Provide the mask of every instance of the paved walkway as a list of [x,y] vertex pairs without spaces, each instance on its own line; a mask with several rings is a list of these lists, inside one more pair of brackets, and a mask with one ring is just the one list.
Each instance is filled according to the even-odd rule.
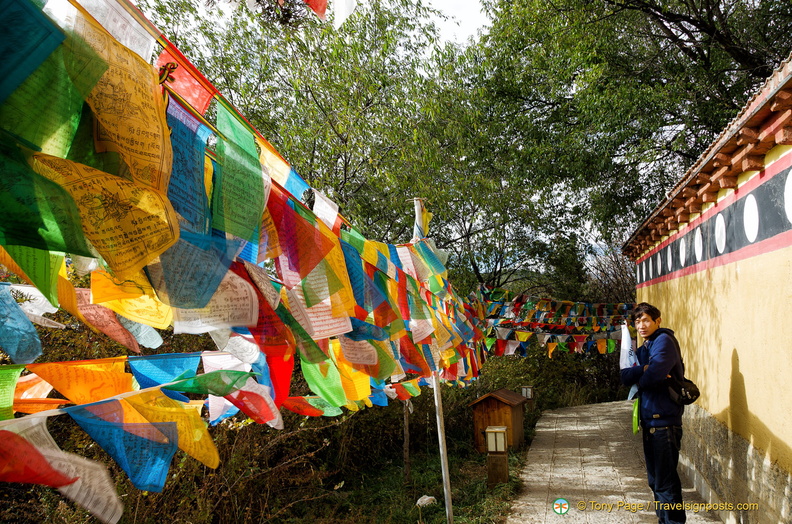
[[[507,524],[541,523],[657,523],[651,493],[647,484],[640,433],[633,436],[631,425],[632,404],[629,400],[546,411],[536,425],[536,435],[526,456],[527,460],[521,476],[523,485],[507,520]],[[688,523],[697,524],[721,521],[713,513],[687,511]],[[683,480],[683,501],[704,503],[690,484]],[[553,512],[553,503],[560,497],[569,502],[569,512],[562,516]]]

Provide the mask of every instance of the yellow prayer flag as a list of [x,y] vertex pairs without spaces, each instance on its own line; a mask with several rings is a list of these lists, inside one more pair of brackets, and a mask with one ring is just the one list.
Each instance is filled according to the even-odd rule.
[[33,153],[30,163],[36,172],[62,186],[77,203],[85,235],[117,275],[125,278],[134,274],[166,250],[178,240],[179,235],[177,215],[165,194],[153,189],[142,187],[117,176],[111,175],[85,165],[41,153]]
[[331,354],[337,366],[341,379],[341,384],[347,399],[351,401],[363,400],[371,395],[370,381],[370,377],[363,372],[353,368],[352,364],[343,356],[340,342],[336,339],[330,339],[330,346]]
[[173,309],[159,300],[153,288],[142,271],[124,280],[118,279],[104,271],[98,270],[91,273],[91,284],[92,302],[101,305],[130,320],[159,329],[164,329],[171,325],[173,320]]
[[316,226],[325,238],[331,242],[333,246],[327,254],[324,259],[332,274],[334,281],[330,287],[335,289],[331,297],[332,314],[336,317],[354,316],[355,301],[349,276],[339,238],[335,233],[321,221],[317,221]]
[[189,455],[211,468],[216,468],[219,464],[219,455],[205,423],[196,410],[166,396],[159,390],[149,390],[137,395],[126,397],[125,400],[149,422],[174,422],[177,428],[179,448]]
[[607,339],[598,339],[596,342],[597,348],[599,353],[601,354],[605,354],[607,350]]
[[432,317],[432,323],[435,329],[433,335],[436,341],[437,346],[442,349],[446,349],[451,340],[451,334],[440,318],[440,313],[434,309]]
[[60,307],[85,324],[90,325],[79,310],[77,303],[77,298],[75,288],[68,278],[65,260],[59,271],[57,290],[59,303]]
[[204,155],[204,186],[209,203],[212,201],[213,183],[214,168],[212,160],[208,155]]
[[262,167],[263,171],[279,184],[284,187],[291,171],[291,167],[268,141],[257,135],[254,137],[260,149],[259,161]]
[[21,268],[13,259],[7,251],[0,244],[0,264],[4,265],[8,270],[29,284],[34,285],[32,281]]
[[515,335],[517,340],[521,342],[523,342],[528,341],[533,334],[533,332],[519,331],[515,331]]
[[364,240],[364,247],[363,252],[360,257],[365,261],[375,266],[377,265],[379,257],[379,251],[377,248],[377,243],[369,240]]
[[[108,66],[105,72],[87,96],[86,101],[96,117],[95,146],[98,152],[117,151],[129,169],[135,184],[161,191],[167,191],[173,159],[169,128],[167,124],[165,106],[156,69],[136,53],[119,42],[90,16],[78,7],[75,17],[74,30]],[[80,56],[81,60],[90,60],[90,57]]]

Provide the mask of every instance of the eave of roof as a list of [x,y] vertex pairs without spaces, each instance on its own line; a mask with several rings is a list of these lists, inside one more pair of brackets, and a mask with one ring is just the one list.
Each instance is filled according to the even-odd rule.
[[527,402],[528,399],[519,394],[510,390],[504,388],[488,393],[471,402],[467,406],[472,406],[490,397],[494,397],[503,402],[512,406],[516,406]]
[[[730,175],[736,170],[743,171],[753,168],[759,168],[756,156],[775,145],[776,126],[765,126],[776,115],[792,122],[792,55],[790,55],[774,72],[740,112],[691,167],[647,218],[633,233],[622,248],[622,252],[633,260],[659,242],[664,235],[674,229],[671,225],[686,222],[687,208],[691,207],[691,198],[705,202],[714,200],[712,193],[736,183]],[[754,150],[744,147],[751,144],[759,144]]]

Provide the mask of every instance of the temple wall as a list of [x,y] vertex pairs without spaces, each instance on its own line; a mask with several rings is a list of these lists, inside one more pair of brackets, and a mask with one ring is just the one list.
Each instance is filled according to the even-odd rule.
[[662,326],[673,329],[678,336],[686,366],[686,375],[697,383],[703,394],[696,404],[686,410],[682,465],[707,502],[758,503],[758,509],[722,512],[725,522],[792,522],[792,419],[789,400],[792,396],[792,209],[792,147],[778,145],[765,156],[765,169],[740,174],[737,189],[721,190],[717,200],[665,238],[637,260],[638,300],[652,303],[662,311]]

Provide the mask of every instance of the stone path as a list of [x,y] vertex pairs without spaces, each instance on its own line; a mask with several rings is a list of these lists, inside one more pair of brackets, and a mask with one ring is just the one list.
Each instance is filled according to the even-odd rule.
[[[651,493],[647,484],[640,433],[633,436],[631,425],[632,405],[630,400],[546,411],[536,425],[536,435],[526,456],[527,460],[521,475],[523,485],[506,522],[510,524],[539,523],[657,523]],[[696,524],[722,521],[712,513],[687,511],[687,523]],[[704,503],[691,485],[683,479],[683,500],[687,503]],[[568,514],[560,515],[553,512],[554,501],[560,498],[567,499],[569,506]]]

